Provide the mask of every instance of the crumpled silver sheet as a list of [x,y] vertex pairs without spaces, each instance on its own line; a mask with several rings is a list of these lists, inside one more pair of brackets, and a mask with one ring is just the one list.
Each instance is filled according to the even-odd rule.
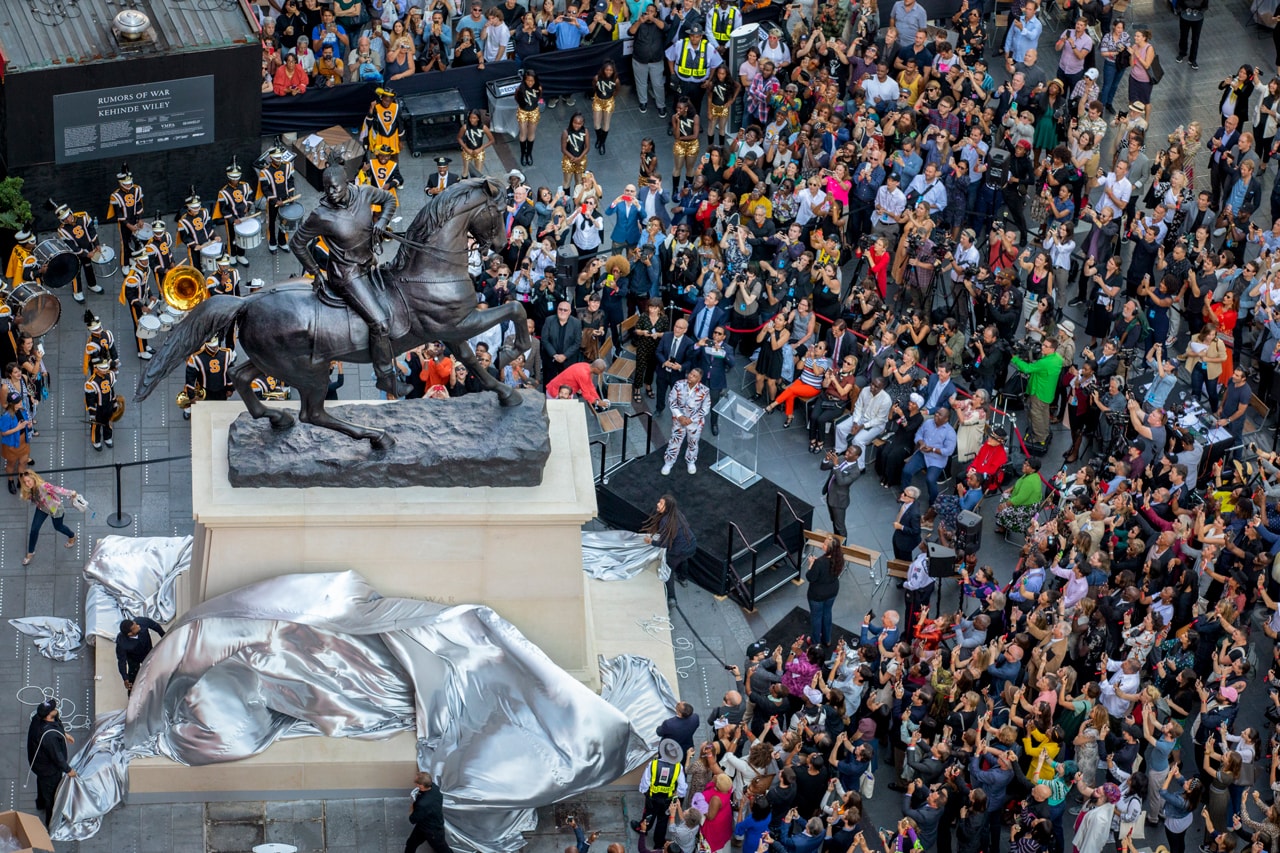
[[98,635],[114,640],[122,619],[144,616],[163,624],[170,622],[176,614],[175,584],[179,576],[190,568],[193,537],[128,537],[111,535],[98,540],[83,572],[89,586],[86,595],[86,633],[91,644]]
[[77,656],[76,651],[82,646],[82,633],[80,628],[74,621],[60,617],[46,616],[36,616],[10,619],[9,623],[22,633],[35,638],[34,644],[41,654],[58,661],[73,661]]
[[626,531],[608,530],[604,531],[584,531],[582,535],[583,569],[593,578],[608,581],[630,579],[661,559],[661,549],[646,543],[642,534]]
[[443,788],[451,840],[461,849],[509,853],[524,846],[520,832],[535,826],[533,809],[603,786],[634,767],[632,713],[646,725],[670,703],[655,690],[645,697],[640,676],[613,679],[615,697],[634,703],[624,713],[569,676],[510,624],[487,607],[443,605],[381,596],[356,572],[285,575],[217,597],[185,613],[148,656],[135,683],[122,727],[114,718],[102,719],[72,763],[80,775],[63,780],[55,806],[53,835],[60,840],[90,838],[127,789],[128,763],[134,758],[161,754],[183,764],[202,765],[258,754],[279,737],[319,734],[376,738],[417,727],[419,768],[432,772]]
[[611,659],[600,656],[598,660],[602,681],[601,698],[617,708],[627,710],[632,729],[631,743],[628,749],[628,764],[634,767],[642,764],[656,753],[659,740],[656,730],[663,722],[674,714],[677,701],[670,684],[650,658],[633,655],[619,655]]

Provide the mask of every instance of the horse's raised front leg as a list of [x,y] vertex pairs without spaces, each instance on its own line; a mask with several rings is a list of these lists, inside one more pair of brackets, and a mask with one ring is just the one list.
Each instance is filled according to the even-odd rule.
[[252,381],[265,375],[249,358],[229,370],[230,378],[251,416],[256,419],[267,417],[270,421],[272,428],[278,431],[283,431],[292,428],[296,422],[292,413],[286,410],[268,407],[253,393]]
[[472,374],[476,375],[479,380],[486,390],[491,390],[498,394],[500,405],[507,407],[519,406],[523,401],[522,397],[512,388],[494,377],[480,364],[469,342],[465,339],[459,340],[445,340],[451,350]]
[[514,357],[517,351],[522,353],[528,350],[532,342],[528,329],[526,320],[527,316],[523,304],[514,300],[497,307],[482,311],[474,310],[450,330],[450,334],[460,338],[468,339],[504,322],[514,322],[515,329],[514,348],[501,348],[500,352],[495,354],[495,361],[500,371]]
[[301,399],[300,419],[305,423],[341,432],[357,440],[368,440],[374,450],[383,451],[390,449],[395,443],[394,437],[384,430],[377,430],[361,426],[330,415],[324,407],[327,384],[327,372],[324,380],[318,384],[299,388]]

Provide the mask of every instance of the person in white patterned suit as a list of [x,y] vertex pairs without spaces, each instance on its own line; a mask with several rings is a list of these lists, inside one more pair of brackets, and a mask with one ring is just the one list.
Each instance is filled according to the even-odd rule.
[[711,400],[711,390],[701,383],[702,369],[695,367],[690,370],[684,379],[675,383],[668,392],[667,404],[672,416],[672,428],[664,459],[662,474],[667,476],[673,467],[682,443],[687,439],[686,458],[688,474],[695,474],[701,432],[710,410]]

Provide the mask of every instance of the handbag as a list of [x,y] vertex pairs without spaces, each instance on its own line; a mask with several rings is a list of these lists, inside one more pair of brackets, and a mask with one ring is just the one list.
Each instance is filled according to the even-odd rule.
[[863,799],[873,799],[875,790],[875,776],[868,768],[862,775],[860,779],[860,792]]
[[71,504],[73,508],[82,513],[88,512],[87,511],[89,504],[86,498],[78,493],[71,499]]
[[1132,59],[1129,49],[1127,47],[1119,50],[1116,55],[1114,63],[1118,72],[1128,69],[1131,65]]
[[1164,71],[1160,62],[1158,54],[1153,54],[1152,62],[1147,71],[1148,76],[1152,84],[1159,84],[1164,75]]

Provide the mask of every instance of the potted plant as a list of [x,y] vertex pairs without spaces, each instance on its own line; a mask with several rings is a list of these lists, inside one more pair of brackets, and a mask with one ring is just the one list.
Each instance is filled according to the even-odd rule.
[[0,181],[0,259],[7,258],[16,244],[15,235],[17,231],[27,227],[33,220],[31,205],[24,197],[22,192],[24,183],[21,177],[9,176]]

